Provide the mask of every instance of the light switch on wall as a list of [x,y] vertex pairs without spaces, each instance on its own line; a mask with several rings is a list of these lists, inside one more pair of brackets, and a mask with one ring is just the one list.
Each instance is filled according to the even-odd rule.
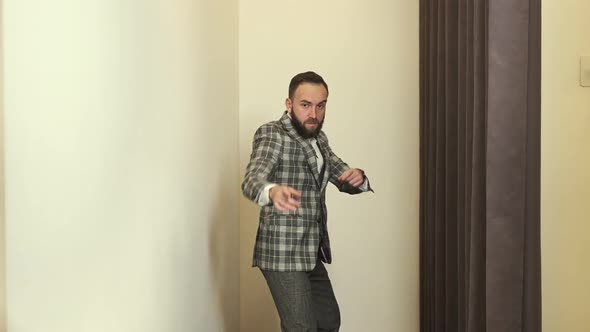
[[590,87],[590,56],[582,56],[580,62],[580,85],[586,87]]

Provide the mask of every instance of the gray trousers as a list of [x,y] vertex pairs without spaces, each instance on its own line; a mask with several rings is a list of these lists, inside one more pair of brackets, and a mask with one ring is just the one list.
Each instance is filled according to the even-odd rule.
[[281,331],[286,332],[338,332],[340,325],[340,312],[328,274],[323,264],[318,258],[315,268],[308,272],[281,272],[261,270],[266,280],[275,303],[281,322]]

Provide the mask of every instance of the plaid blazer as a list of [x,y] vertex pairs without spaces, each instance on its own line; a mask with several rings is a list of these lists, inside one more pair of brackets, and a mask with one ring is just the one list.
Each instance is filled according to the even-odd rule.
[[252,152],[242,185],[243,194],[256,203],[265,186],[271,183],[291,186],[302,193],[301,204],[297,211],[282,212],[270,204],[261,208],[252,264],[264,270],[281,271],[310,271],[315,267],[318,256],[326,263],[331,263],[331,253],[327,225],[327,211],[325,201],[325,192],[328,181],[336,185],[340,191],[355,194],[362,193],[359,189],[337,179],[349,166],[333,153],[329,146],[327,138],[323,131],[315,138],[324,160],[323,175],[318,170],[315,152],[309,140],[301,137],[292,126],[291,120],[286,113],[278,120],[262,125],[254,135]]

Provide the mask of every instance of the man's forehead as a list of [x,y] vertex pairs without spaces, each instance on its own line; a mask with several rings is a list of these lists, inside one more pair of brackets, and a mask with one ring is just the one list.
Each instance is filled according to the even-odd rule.
[[311,101],[322,101],[326,99],[328,95],[326,88],[321,84],[309,83],[305,82],[298,86],[294,94],[294,98],[299,100],[303,99]]

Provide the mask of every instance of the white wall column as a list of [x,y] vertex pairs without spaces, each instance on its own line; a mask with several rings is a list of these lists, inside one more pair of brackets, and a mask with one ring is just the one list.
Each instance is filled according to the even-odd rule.
[[590,22],[587,18],[590,7],[590,2],[574,0],[544,0],[542,12],[542,78],[541,211],[543,327],[543,332],[586,332],[590,323],[588,300],[590,296],[590,264],[588,260],[590,253],[590,243],[587,238],[590,233],[590,154],[590,87],[580,87],[580,56],[590,55],[590,40],[585,32],[590,31]]
[[5,128],[8,326],[9,332],[133,332],[238,331],[238,204],[239,190],[238,165],[237,0],[184,0],[150,1],[88,0],[4,0],[4,98]]

